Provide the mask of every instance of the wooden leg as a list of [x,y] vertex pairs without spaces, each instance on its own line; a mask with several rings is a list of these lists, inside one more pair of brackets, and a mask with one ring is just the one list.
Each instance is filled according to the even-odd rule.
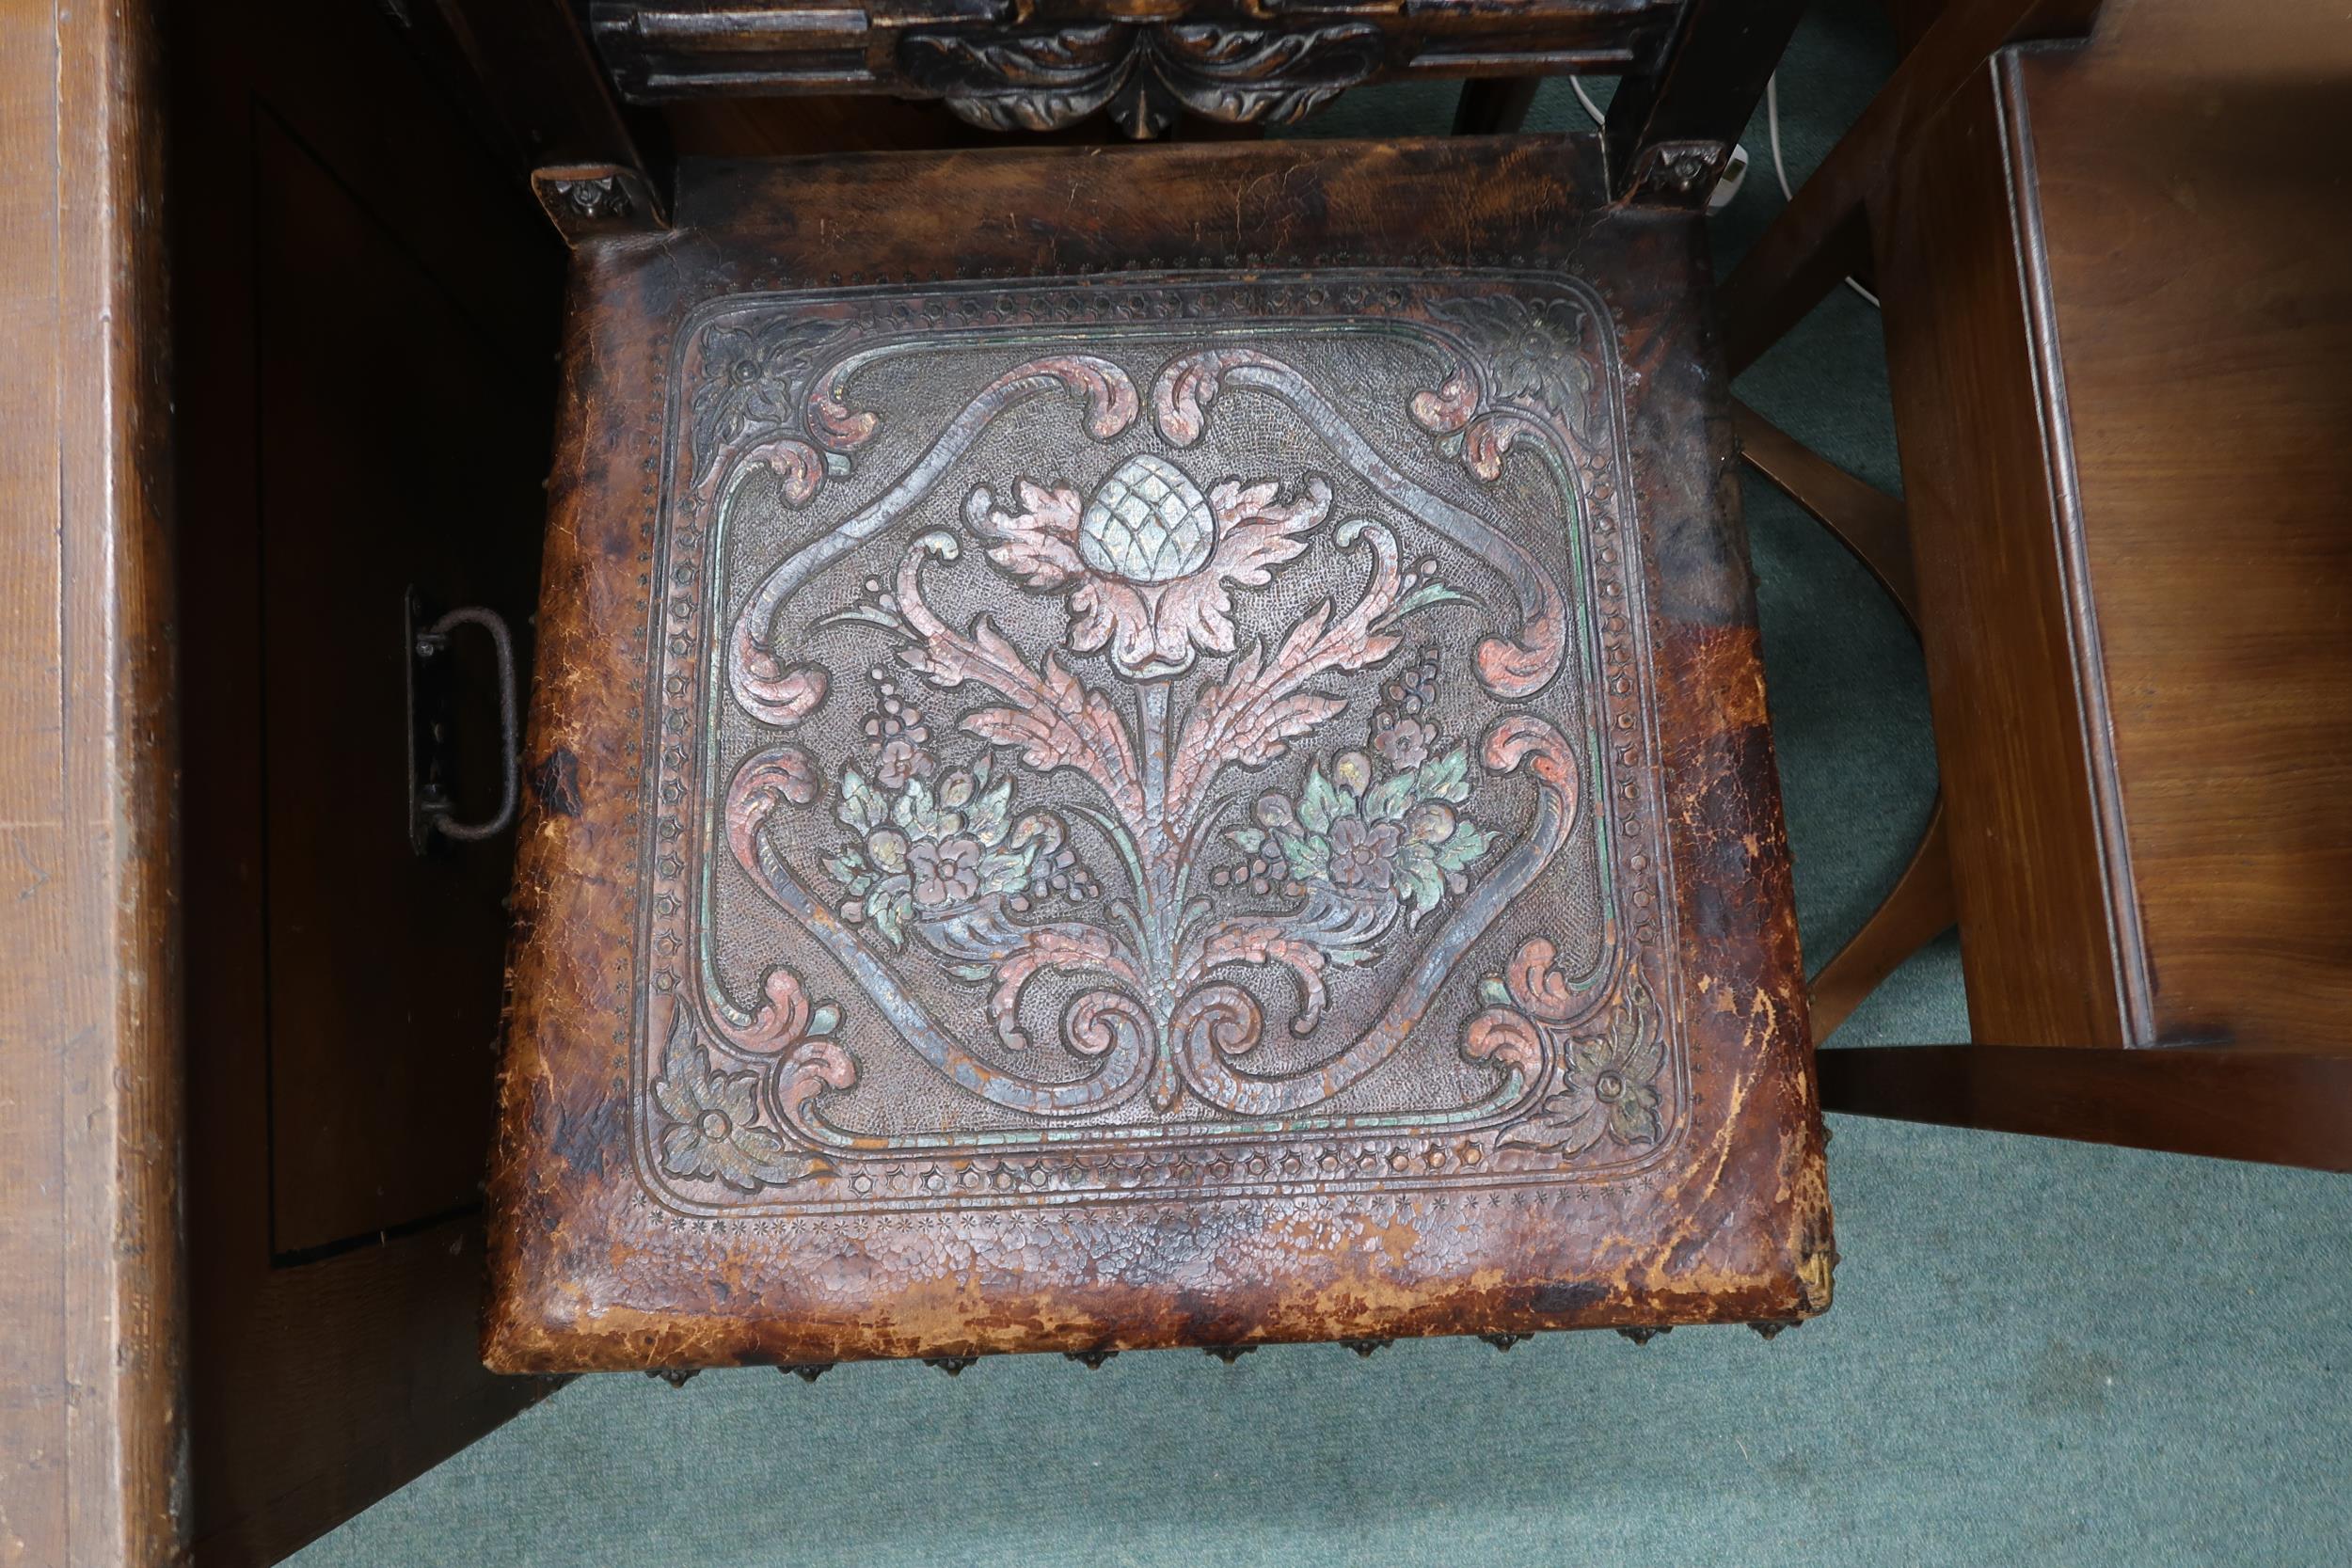
[[1828,1038],[1873,990],[1921,947],[1951,927],[1957,920],[1942,800],[1939,795],[1928,826],[1900,879],[1860,930],[1827,962],[1811,982],[1810,1023],[1816,1042]]
[[1471,79],[1464,83],[1453,129],[1455,135],[1511,134],[1521,129],[1543,80],[1537,77]]
[[1701,209],[1764,91],[1804,8],[1803,0],[1685,0],[1658,69],[1623,75],[1608,107],[1602,134],[1613,197],[1619,200]]
[[1820,1053],[1822,1104],[1829,1110],[1969,1128],[2052,1136],[2213,1157],[2352,1172],[2352,1057],[2214,1048],[2025,1047],[1973,1044],[1864,1047]]

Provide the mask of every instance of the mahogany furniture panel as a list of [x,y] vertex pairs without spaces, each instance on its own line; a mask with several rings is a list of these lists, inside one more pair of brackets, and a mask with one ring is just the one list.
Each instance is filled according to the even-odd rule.
[[1727,361],[1736,375],[1869,259],[1873,230],[1867,209],[1880,198],[1912,139],[1978,71],[1988,55],[2007,42],[2081,36],[2098,13],[2103,0],[1944,0],[1931,22],[1911,42],[1892,77],[1725,280],[1720,297]]
[[1896,179],[1880,265],[1890,377],[1898,386],[1899,436],[1918,571],[1922,631],[1948,816],[1974,1034],[2006,1043],[2118,1045],[2145,1036],[2132,1023],[2143,990],[2122,957],[2137,947],[2116,926],[2134,915],[2129,891],[2110,879],[2114,784],[2096,667],[2076,673],[2077,649],[2090,651],[2077,540],[2050,519],[2071,501],[2062,422],[2044,421],[2040,385],[2055,345],[2018,281],[2016,233],[2000,119],[1986,93],[1970,89],[1931,127]]
[[179,1560],[187,1526],[183,1252],[175,1211],[182,1132],[171,787],[179,740],[170,707],[169,427],[157,38],[148,7],[26,5],[0,15],[0,133],[9,152],[0,174],[0,502],[8,569],[0,575],[0,815],[7,846],[0,963],[0,1560],[60,1568],[108,1568]]
[[2006,96],[2031,138],[2048,293],[2071,436],[2085,579],[2096,626],[2126,852],[2150,982],[2149,1039],[2342,1053],[2352,1040],[2352,640],[2344,635],[2352,579],[2352,270],[2348,178],[2320,147],[2352,135],[2352,21],[2319,4],[2280,4],[2232,22],[2207,8],[2142,2],[2118,8],[2094,49],[2014,56]]
[[2305,1052],[2255,1053],[2225,1047],[2180,1047],[2142,1050],[2087,1050],[2080,1047],[1934,1044],[1827,1049],[1820,1053],[1823,1097],[1834,1108],[1860,1114],[2155,1149],[2184,1154],[2352,1172],[2352,1060]]
[[2339,1167],[2345,1164],[2346,1025],[2352,1022],[2352,655],[2339,623],[2352,591],[2352,461],[2342,436],[2352,424],[2352,287],[2340,260],[2352,234],[2334,143],[2352,129],[2352,30],[2326,5],[2286,4],[2223,11],[2177,0],[2114,0],[2087,45],[2005,50],[1923,135],[1877,214],[1888,339],[1947,799],[1976,1047],[1827,1053],[1824,1090],[1837,1107]]
[[1594,137],[1019,151],[682,166],[674,230],[579,240],[531,757],[486,1356],[502,1369],[587,1370],[1136,1348],[1804,1318],[1828,1304],[1830,1243],[1788,879],[1722,382],[1708,340],[1703,219],[1686,207],[1613,207]]

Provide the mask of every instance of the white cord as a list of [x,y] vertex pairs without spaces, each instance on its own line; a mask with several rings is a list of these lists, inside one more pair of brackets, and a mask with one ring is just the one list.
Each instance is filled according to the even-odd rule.
[[1575,95],[1597,128],[1602,127],[1605,122],[1602,111],[1596,104],[1584,87],[1581,78],[1570,76],[1569,81]]
[[[1787,201],[1793,201],[1793,191],[1786,169],[1781,143],[1775,71],[1768,80],[1765,96],[1770,150],[1777,181]],[[1842,279],[1850,289],[1875,309],[1881,308],[1880,298],[1851,277]]]

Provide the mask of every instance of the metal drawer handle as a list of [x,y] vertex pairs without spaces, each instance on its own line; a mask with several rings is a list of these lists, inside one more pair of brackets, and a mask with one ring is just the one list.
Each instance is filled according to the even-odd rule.
[[477,841],[496,836],[510,828],[516,819],[520,796],[517,695],[512,636],[506,622],[496,611],[478,606],[453,610],[415,635],[411,653],[417,661],[428,660],[447,651],[453,628],[467,624],[487,632],[495,651],[499,686],[502,789],[500,808],[493,816],[472,824],[453,820],[454,806],[433,782],[416,785],[415,815],[420,821],[449,839],[464,842]]

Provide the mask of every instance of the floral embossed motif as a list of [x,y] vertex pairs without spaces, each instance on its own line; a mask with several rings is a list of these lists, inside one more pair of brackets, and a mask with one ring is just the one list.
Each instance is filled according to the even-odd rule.
[[[699,1038],[681,1011],[664,1055],[664,1073],[653,1085],[654,1098],[669,1122],[660,1138],[662,1168],[676,1176],[717,1180],[747,1193],[766,1184],[791,1182],[830,1167],[793,1147],[774,1130],[758,1124],[758,1071],[713,1070]],[[771,1051],[781,1054],[816,1040],[819,1050],[838,1021],[838,1010],[829,1006],[808,1014],[796,978],[780,970],[771,983],[771,1005],[764,1019],[765,1037],[739,1040],[755,1063]],[[782,1022],[775,1012],[778,999],[789,1012]]]
[[1130,459],[1105,479],[1082,508],[1074,490],[1021,481],[1016,487],[1023,510],[1014,515],[997,509],[986,489],[974,492],[966,515],[991,544],[990,560],[1034,590],[1070,593],[1072,651],[1085,654],[1108,646],[1119,672],[1136,680],[1173,674],[1189,668],[1200,651],[1231,654],[1235,646],[1230,588],[1267,586],[1272,569],[1297,557],[1330,505],[1327,486],[1311,478],[1302,498],[1282,503],[1272,482],[1248,486],[1225,479],[1205,498],[1187,473],[1169,461],[1145,453]]
[[1464,1051],[1474,1057],[1521,1061],[1534,1075],[1552,1074],[1534,1114],[1502,1134],[1502,1145],[1573,1156],[1605,1139],[1627,1148],[1655,1145],[1661,1132],[1656,1081],[1665,1060],[1657,1006],[1637,973],[1603,1032],[1574,1033],[1570,996],[1555,967],[1556,949],[1547,939],[1531,938],[1521,945],[1505,972],[1482,981],[1482,996],[1490,1006],[1470,1022]]
[[[1548,391],[1488,334],[1433,328],[1387,386],[1319,386],[1310,368],[1260,347],[1175,345],[1148,382],[1120,338],[1103,336],[1129,363],[1078,351],[1084,331],[1026,340],[1042,354],[968,354],[953,399],[853,413],[857,367],[953,341],[953,331],[885,339],[848,308],[775,313],[705,331],[682,351],[700,387],[675,506],[713,497],[709,557],[670,562],[659,787],[665,802],[707,790],[701,831],[655,857],[653,1017],[671,1042],[644,1069],[646,1154],[691,1196],[791,1186],[783,1212],[890,1196],[913,1203],[1193,1180],[1352,1181],[1442,1170],[1502,1178],[1596,1146],[1637,1149],[1670,1127],[1675,1105],[1641,1055],[1663,1037],[1618,1026],[1639,982],[1629,927],[1586,927],[1594,872],[1562,853],[1579,830],[1625,871],[1611,761],[1581,760],[1566,736],[1598,734],[1601,669],[1573,638],[1574,581],[1599,552],[1576,542],[1564,563],[1544,495],[1570,508],[1597,454],[1534,413]],[[1569,922],[1576,955],[1551,1016],[1487,1019],[1462,959],[1495,933],[1522,943],[1527,914]],[[1553,449],[1508,496],[1403,469],[1367,437],[1405,412],[1486,481],[1515,436]],[[1575,353],[1578,317],[1543,299],[1534,319],[1490,310],[1531,357]],[[740,476],[767,471],[783,509],[751,531],[728,523]],[[1596,1139],[1549,1135],[1571,1103],[1612,1107]],[[1203,1153],[1200,1135],[1316,1140]],[[815,514],[809,472],[843,479],[843,501]],[[768,1006],[738,1007],[743,965],[767,977]],[[1544,363],[1556,390],[1591,387],[1581,366]],[[851,447],[886,454],[887,471],[850,473]],[[800,974],[852,1006],[811,1007]],[[1452,380],[1419,397],[1432,357]],[[891,330],[932,311],[890,305]],[[1075,399],[1083,437],[1053,409]]]
[[[1008,514],[982,486],[968,497],[963,515],[995,568],[1032,591],[1068,596],[1067,647],[1030,660],[984,617],[959,632],[932,612],[922,581],[926,560],[954,561],[963,546],[944,532],[916,539],[894,581],[836,619],[874,626],[900,641],[899,660],[944,691],[983,688],[1009,705],[965,711],[958,726],[1040,774],[1071,771],[1091,785],[1091,800],[1072,807],[1110,842],[1126,875],[1106,930],[1020,923],[1041,866],[1064,863],[1070,827],[1052,811],[1020,812],[1014,779],[993,774],[987,754],[940,774],[929,750],[909,757],[891,793],[853,768],[842,773],[835,816],[855,837],[825,863],[848,901],[841,913],[899,949],[913,940],[961,978],[992,986],[989,1012],[1008,1048],[1028,1044],[1018,1022],[1022,988],[1041,972],[1083,972],[1108,982],[1104,1005],[1134,1015],[1155,1041],[1150,1066],[1154,1103],[1170,1110],[1189,1092],[1225,1103],[1218,1074],[1194,1071],[1214,1035],[1229,1054],[1243,1049],[1261,1024],[1254,998],[1212,977],[1232,965],[1286,967],[1301,992],[1294,1029],[1310,1031],[1324,1012],[1327,970],[1367,962],[1398,921],[1413,926],[1468,886],[1465,873],[1490,850],[1496,835],[1457,813],[1470,795],[1469,748],[1428,732],[1409,764],[1352,750],[1311,763],[1297,800],[1268,793],[1226,837],[1244,851],[1278,854],[1288,875],[1257,904],[1215,911],[1188,895],[1200,841],[1228,817],[1213,784],[1230,766],[1263,767],[1346,706],[1314,682],[1387,661],[1406,618],[1459,598],[1424,565],[1406,569],[1390,529],[1363,517],[1342,523],[1331,542],[1370,556],[1368,586],[1345,615],[1326,602],[1295,622],[1271,651],[1254,645],[1179,706],[1173,681],[1205,653],[1236,654],[1232,591],[1266,588],[1325,526],[1333,493],[1319,475],[1286,484],[1225,477],[1203,490],[1178,462],[1146,453],[1123,462],[1083,499],[1070,485],[1017,482],[1022,511]],[[1060,660],[1101,651],[1129,694],[1131,720],[1104,689],[1086,687]]]
[[1495,294],[1456,302],[1445,314],[1463,327],[1490,365],[1490,394],[1502,398],[1523,397],[1567,420],[1574,428],[1582,429],[1593,385],[1591,369],[1579,351],[1584,314],[1575,302],[1556,298],[1533,303],[1513,294]]

